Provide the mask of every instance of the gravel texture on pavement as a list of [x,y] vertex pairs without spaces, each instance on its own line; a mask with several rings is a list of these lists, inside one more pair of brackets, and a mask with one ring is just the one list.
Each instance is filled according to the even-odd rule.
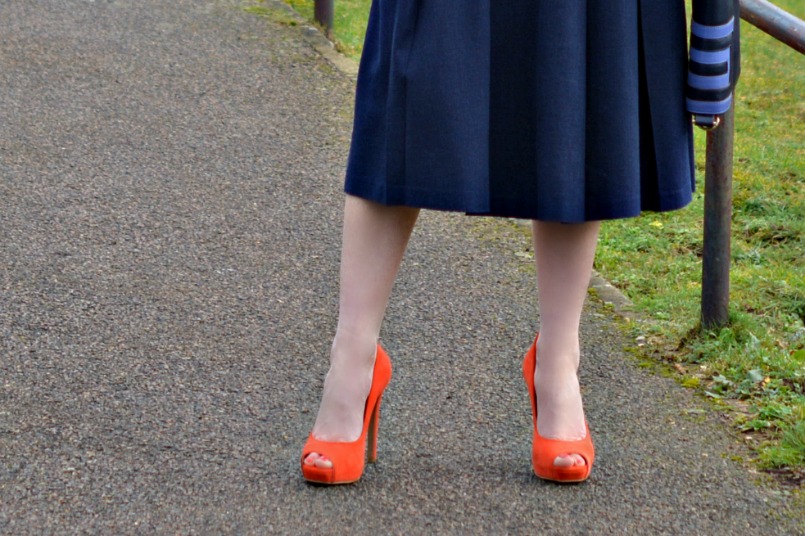
[[4,0],[0,3],[0,534],[795,534],[802,531],[781,493],[757,484],[759,477],[729,458],[744,453],[728,430],[709,415],[707,403],[667,380],[640,369],[624,350],[628,346],[609,312],[591,302],[584,316],[582,380],[598,458],[591,480],[583,485],[559,486],[537,480],[530,471],[531,416],[519,365],[539,322],[527,235],[510,221],[423,212],[395,290],[382,336],[396,374],[384,399],[379,460],[356,485],[325,489],[302,482],[298,457],[315,415],[335,323],[343,172],[349,144],[354,82],[312,50],[299,29],[244,12],[245,0]]

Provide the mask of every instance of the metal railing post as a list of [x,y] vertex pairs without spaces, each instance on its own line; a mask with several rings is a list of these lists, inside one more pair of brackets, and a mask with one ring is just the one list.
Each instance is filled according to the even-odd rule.
[[703,327],[707,329],[727,325],[729,309],[732,199],[732,188],[734,141],[734,106],[725,114],[719,127],[707,133],[707,151],[705,181],[704,236],[703,252],[701,318]]
[[[707,329],[725,326],[729,320],[729,306],[733,165],[734,143],[734,107],[722,118],[721,127],[707,133],[707,150],[705,188],[704,238],[703,253],[701,316],[702,326]],[[778,40],[805,54],[805,23],[766,0],[741,0],[741,17]]]
[[316,22],[323,26],[328,37],[330,36],[333,26],[334,10],[334,0],[315,0],[314,7],[314,17]]

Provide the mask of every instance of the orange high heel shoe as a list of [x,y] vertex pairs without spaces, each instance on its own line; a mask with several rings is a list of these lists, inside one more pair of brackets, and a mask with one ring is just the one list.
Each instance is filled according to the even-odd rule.
[[[368,395],[364,412],[363,428],[360,436],[355,442],[329,442],[318,440],[311,433],[303,448],[301,468],[304,479],[310,482],[331,485],[354,483],[361,478],[365,466],[367,441],[368,438],[369,463],[374,463],[377,458],[377,436],[382,395],[391,378],[392,369],[390,359],[382,347],[378,344],[373,374],[372,386]],[[320,468],[313,465],[305,465],[304,460],[313,452],[320,454],[332,462],[333,468]]]
[[[566,441],[541,437],[538,431],[537,420],[537,400],[534,379],[537,355],[537,338],[526,354],[523,365],[523,374],[529,393],[531,402],[534,428],[532,448],[532,464],[535,475],[545,480],[562,483],[575,483],[584,481],[589,477],[595,457],[593,444],[589,428],[585,420],[586,435],[583,439]],[[557,456],[564,456],[578,453],[585,461],[585,466],[560,467],[553,464]]]

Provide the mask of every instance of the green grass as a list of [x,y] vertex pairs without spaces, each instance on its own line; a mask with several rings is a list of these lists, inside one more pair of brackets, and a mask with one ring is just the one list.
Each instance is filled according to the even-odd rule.
[[296,21],[293,17],[293,13],[286,13],[281,10],[269,8],[262,5],[251,5],[243,8],[244,11],[270,20],[275,23],[290,26],[296,26]]
[[[743,76],[737,94],[731,294],[731,321],[729,327],[707,332],[699,327],[703,205],[703,177],[699,177],[699,190],[690,208],[668,214],[648,214],[633,220],[607,222],[602,231],[595,268],[632,299],[645,321],[636,325],[650,341],[642,350],[671,363],[684,372],[679,381],[741,410],[735,412],[735,426],[753,439],[761,465],[768,468],[787,468],[800,473],[805,469],[805,237],[805,74],[805,58],[743,22]],[[358,58],[371,0],[337,0],[333,39],[345,54]],[[775,0],[778,5],[805,19],[805,7],[800,0]],[[284,0],[308,18],[312,18],[313,0]],[[704,166],[704,134],[698,130],[696,143],[700,176]]]

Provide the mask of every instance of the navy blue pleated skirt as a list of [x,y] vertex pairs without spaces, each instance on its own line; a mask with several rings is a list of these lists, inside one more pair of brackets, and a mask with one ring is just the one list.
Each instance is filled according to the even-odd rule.
[[682,0],[580,0],[572,2],[545,0],[374,0],[358,80],[354,128],[345,186],[346,193],[388,205],[402,205],[479,214],[567,222],[634,217],[644,210],[663,211],[681,208],[691,200],[694,183],[691,122],[685,108],[685,80],[687,65],[685,12]]

